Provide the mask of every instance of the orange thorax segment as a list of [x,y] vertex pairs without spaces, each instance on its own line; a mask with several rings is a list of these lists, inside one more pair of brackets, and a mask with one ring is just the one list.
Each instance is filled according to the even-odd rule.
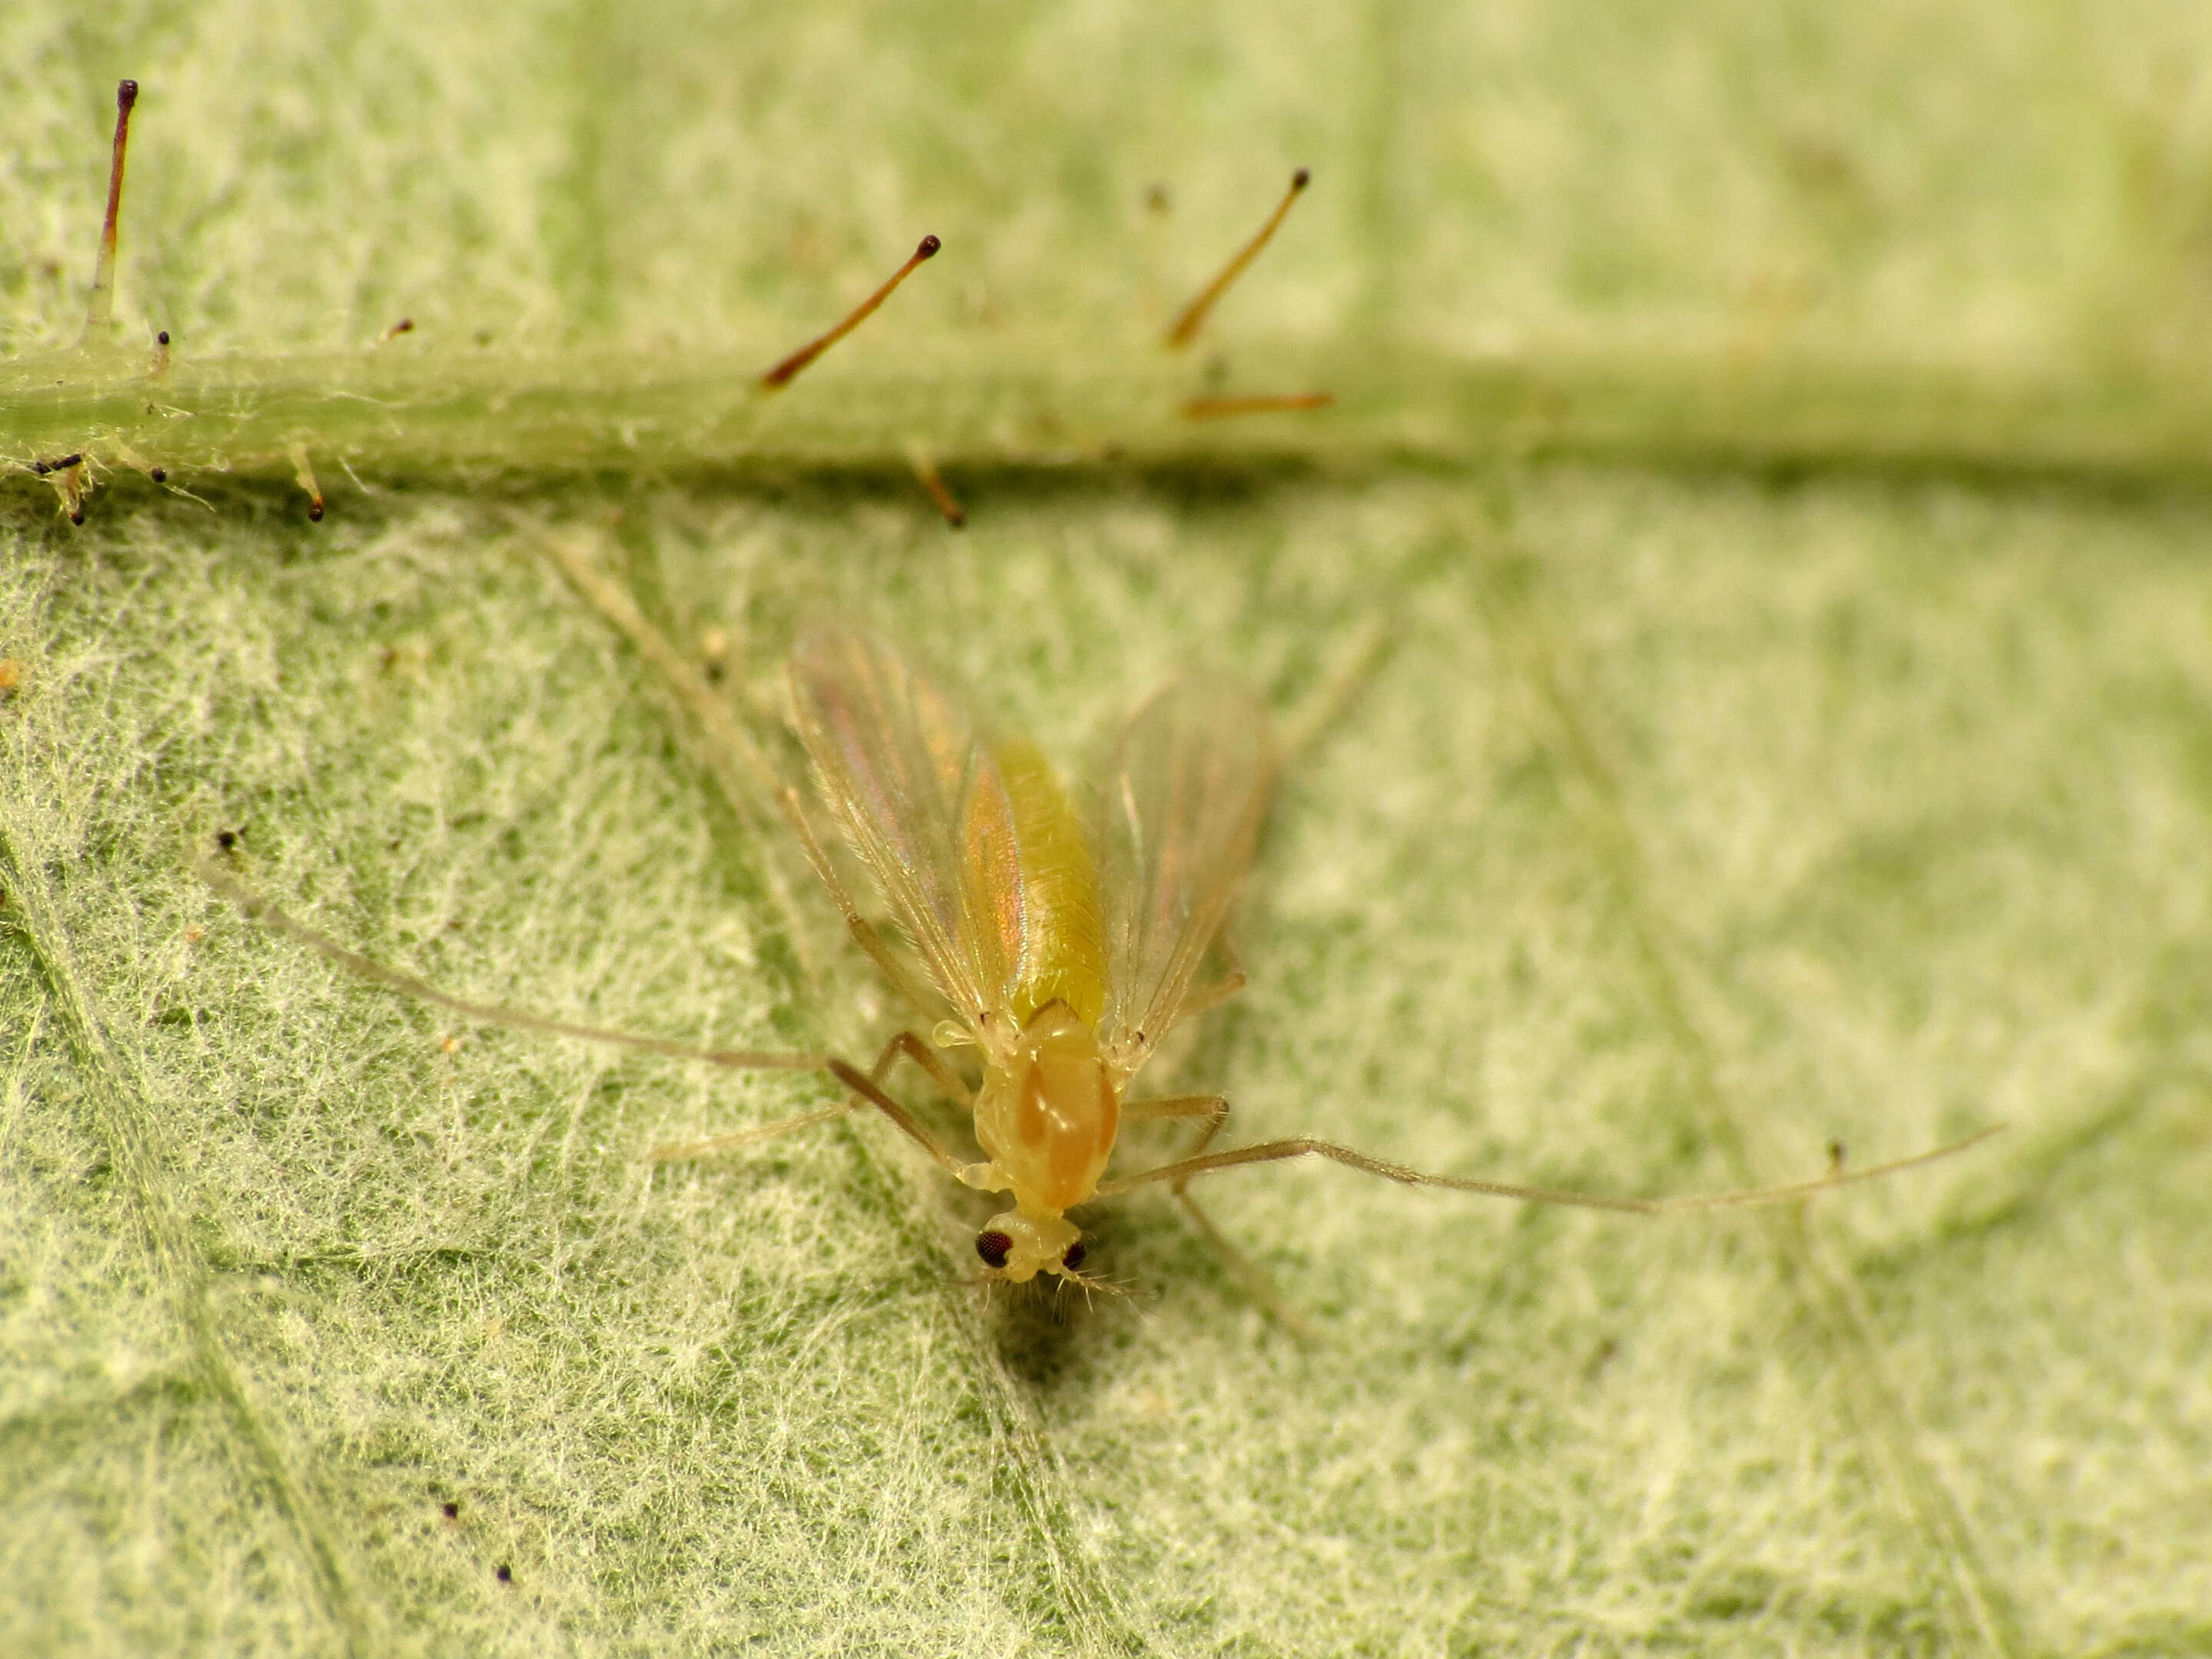
[[1104,1006],[1106,979],[1101,909],[1094,866],[1085,834],[1051,767],[1032,743],[1014,739],[994,746],[975,779],[963,815],[962,836],[968,934],[988,984],[1005,988],[1012,1024],[1025,1030],[1040,1010],[1056,1001],[1085,1030],[1095,1027]]
[[1006,1063],[991,1065],[975,1109],[977,1141],[1007,1180],[1022,1210],[1053,1214],[1089,1200],[1112,1152],[1118,1125],[1118,1090],[1091,1032],[1051,1009],[1030,1026]]

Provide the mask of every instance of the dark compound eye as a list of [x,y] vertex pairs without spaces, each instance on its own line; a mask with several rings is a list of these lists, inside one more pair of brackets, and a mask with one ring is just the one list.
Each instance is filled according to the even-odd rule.
[[975,1244],[978,1255],[987,1266],[994,1269],[1002,1269],[1006,1267],[1013,1241],[1007,1234],[994,1230],[987,1230],[978,1235]]
[[1062,1267],[1071,1272],[1079,1269],[1087,1255],[1085,1244],[1079,1241],[1070,1245],[1063,1255]]

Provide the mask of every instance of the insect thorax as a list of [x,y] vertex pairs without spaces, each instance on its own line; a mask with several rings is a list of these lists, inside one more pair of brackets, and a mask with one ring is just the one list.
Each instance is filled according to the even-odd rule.
[[1119,1081],[1091,1029],[1061,1005],[1049,1005],[1029,1023],[1007,1054],[992,1057],[975,1105],[976,1139],[1006,1182],[1023,1212],[1052,1217],[1090,1198],[1111,1153],[1119,1123]]

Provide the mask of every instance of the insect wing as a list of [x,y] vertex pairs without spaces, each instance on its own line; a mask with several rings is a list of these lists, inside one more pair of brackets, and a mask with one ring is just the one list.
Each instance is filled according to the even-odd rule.
[[1003,1003],[1022,936],[1021,880],[1006,789],[986,746],[955,705],[881,641],[858,631],[825,627],[804,635],[792,654],[790,671],[797,728],[815,768],[823,796],[950,1003],[971,1023]]
[[1252,693],[1228,680],[1194,675],[1169,684],[1139,708],[1124,729],[1100,784],[1096,836],[1103,901],[1110,997],[1105,1023],[1109,1041],[1138,1060],[1173,1026],[1249,870],[1277,765],[1267,711]]

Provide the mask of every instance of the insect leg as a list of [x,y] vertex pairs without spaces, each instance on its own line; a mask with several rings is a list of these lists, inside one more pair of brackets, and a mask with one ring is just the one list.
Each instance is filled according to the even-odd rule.
[[[1214,1143],[1214,1137],[1230,1120],[1230,1097],[1226,1095],[1167,1095],[1160,1099],[1133,1099],[1121,1103],[1121,1118],[1133,1125],[1158,1117],[1203,1117],[1206,1123],[1178,1164],[1189,1164]],[[1183,1198],[1183,1189],[1191,1181],[1187,1178],[1175,1183],[1175,1197]],[[1206,1221],[1206,1228],[1212,1231],[1212,1221]],[[1197,1214],[1197,1207],[1192,1206],[1192,1214]]]
[[[1230,1240],[1178,1181],[1172,1194],[1194,1225],[1255,1303],[1301,1339],[1313,1337],[1312,1328],[1280,1295],[1265,1272]],[[1218,1094],[1155,1098],[1123,1103],[1123,1121],[1152,1121],[1202,1116],[1208,1119],[1182,1163],[1202,1154],[1229,1119],[1230,1107],[1226,1097]]]
[[1225,1097],[1216,1094],[1148,1098],[1121,1103],[1121,1115],[1125,1122],[1208,1116],[1216,1121],[1206,1131],[1208,1139],[1230,1111]]
[[1302,1339],[1311,1340],[1316,1334],[1312,1327],[1283,1298],[1267,1273],[1230,1240],[1207,1214],[1188,1194],[1178,1188],[1174,1195],[1193,1224],[1255,1303],[1291,1332]]
[[635,1051],[743,1070],[815,1071],[830,1068],[836,1063],[826,1054],[704,1048],[663,1039],[550,1018],[512,1007],[461,998],[347,947],[291,917],[273,902],[247,889],[212,861],[195,859],[191,866],[203,881],[263,927],[313,951],[361,978],[394,992],[480,1022],[599,1042]]
[[898,1056],[903,1054],[924,1070],[947,1096],[964,1107],[973,1108],[974,1091],[935,1048],[912,1030],[902,1030],[888,1042],[868,1073],[873,1082],[882,1085]]
[[[884,1098],[871,1089],[835,1107],[820,1109],[758,1127],[693,1142],[654,1149],[648,1156],[655,1163],[684,1161],[738,1150],[841,1118],[868,1104],[888,1109]],[[951,1097],[965,1104],[972,1103],[972,1092],[939,1055],[914,1033],[903,1030],[886,1043],[867,1076],[870,1084],[879,1086],[902,1053],[924,1069]],[[893,1121],[919,1140],[938,1162],[947,1164],[947,1155],[900,1113],[892,1112]],[[822,1066],[851,1087],[843,1063],[823,1057]]]
[[[203,859],[192,864],[198,877],[259,924],[311,950],[374,984],[477,1021],[594,1042],[640,1052],[743,1070],[827,1071],[859,1098],[712,1140],[656,1150],[655,1162],[693,1158],[760,1141],[843,1116],[866,1104],[881,1110],[947,1171],[958,1177],[968,1169],[872,1079],[840,1058],[817,1054],[714,1049],[546,1018],[510,1007],[461,998],[352,950],[298,921]],[[885,1055],[895,1055],[904,1046],[895,1038]]]
[[[1194,1018],[1223,1005],[1245,988],[1247,978],[1241,967],[1233,967],[1232,970],[1220,981],[1191,993],[1176,1013],[1177,1022]],[[1228,949],[1225,942],[1217,940],[1215,949],[1226,954]]]
[[1406,1185],[1436,1187],[1520,1200],[1644,1214],[1776,1204],[1808,1198],[1831,1189],[1900,1173],[1964,1151],[2001,1131],[2001,1124],[1929,1152],[1856,1170],[1832,1169],[1828,1174],[1810,1180],[1760,1188],[1668,1198],[1634,1198],[1589,1194],[1425,1173],[1376,1158],[1347,1147],[1308,1137],[1292,1138],[1188,1158],[1099,1185],[1096,1195],[1103,1198],[1160,1182],[1173,1182],[1178,1189],[1194,1176],[1244,1165],[1315,1155]]
[[1284,764],[1291,766],[1342,715],[1396,641],[1392,624],[1380,617],[1370,617],[1358,633],[1342,660],[1316,690],[1281,723],[1279,739]]
[[[1217,1094],[1206,1096],[1184,1096],[1125,1102],[1121,1111],[1125,1122],[1204,1116],[1209,1120],[1181,1162],[1187,1163],[1202,1154],[1225,1124],[1231,1109],[1226,1097]],[[1178,1180],[1174,1189],[1178,1198],[1183,1194],[1185,1182]]]
[[747,1130],[739,1131],[694,1142],[653,1148],[647,1155],[649,1161],[658,1163],[688,1161],[733,1151],[780,1137],[787,1133],[838,1120],[858,1109],[864,1103],[853,1098],[836,1106],[813,1110]]
[[[557,531],[519,512],[512,516],[518,530],[540,544],[580,594],[608,619],[659,672],[713,741],[716,759],[733,757],[770,797],[780,799],[783,786],[773,766],[705,679],[646,617],[627,589],[600,569],[589,548],[591,537]],[[748,804],[738,790],[726,789],[741,812]]]
[[826,1070],[865,1102],[878,1109],[947,1172],[967,1185],[967,1176],[973,1171],[989,1167],[986,1164],[972,1166],[959,1160],[906,1109],[870,1079],[843,1060],[832,1058],[826,1062]]

